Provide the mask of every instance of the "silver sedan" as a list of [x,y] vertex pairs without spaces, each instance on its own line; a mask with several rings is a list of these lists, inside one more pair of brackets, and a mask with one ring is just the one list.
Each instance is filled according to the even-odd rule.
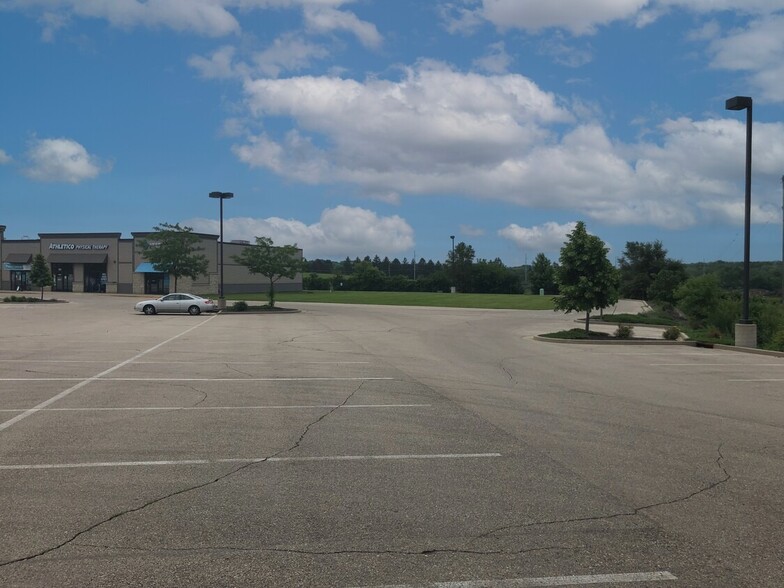
[[203,312],[218,312],[218,306],[216,302],[210,299],[206,299],[189,293],[171,293],[160,298],[138,302],[135,306],[136,310],[148,315],[153,315],[159,313],[188,313],[192,315],[197,315]]

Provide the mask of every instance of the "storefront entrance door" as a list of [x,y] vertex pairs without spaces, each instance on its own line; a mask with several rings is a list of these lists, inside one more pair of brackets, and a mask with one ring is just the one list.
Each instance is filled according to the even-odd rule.
[[52,264],[52,268],[54,279],[53,291],[70,292],[73,290],[73,264]]

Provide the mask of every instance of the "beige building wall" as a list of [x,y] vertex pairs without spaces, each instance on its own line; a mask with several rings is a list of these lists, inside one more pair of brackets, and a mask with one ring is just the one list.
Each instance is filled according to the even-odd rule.
[[[68,287],[75,292],[85,291],[85,284],[95,289],[96,268],[101,268],[99,288],[103,288],[108,293],[145,294],[145,274],[134,270],[147,261],[138,250],[137,239],[148,237],[150,232],[134,232],[131,239],[122,239],[120,233],[42,233],[37,240],[12,240],[0,239],[0,260],[3,264],[0,273],[0,289],[10,289],[11,268],[19,269],[20,265],[6,260],[20,259],[27,253],[31,258],[41,252],[54,269],[59,269],[60,285],[64,284],[64,269],[69,275]],[[226,242],[223,247],[225,295],[245,293],[261,293],[269,291],[269,281],[266,276],[250,274],[245,267],[235,262],[233,257],[252,245]],[[217,235],[199,234],[201,251],[208,261],[207,273],[194,279],[179,277],[177,288],[181,291],[187,291],[202,295],[218,296],[220,281],[220,245]],[[276,282],[275,287],[277,291],[298,291],[302,289],[302,274],[292,279],[282,278]],[[169,276],[169,289],[173,292],[174,278]],[[90,269],[90,275],[86,275],[86,267]]]

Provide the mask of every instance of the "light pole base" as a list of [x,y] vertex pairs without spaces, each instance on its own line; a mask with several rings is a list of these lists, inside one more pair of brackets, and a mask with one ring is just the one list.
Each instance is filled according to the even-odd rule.
[[735,346],[741,347],[756,348],[757,346],[757,325],[753,323],[735,323]]
[[218,306],[219,310],[225,310],[226,308],[226,299],[224,298],[219,298],[218,301]]

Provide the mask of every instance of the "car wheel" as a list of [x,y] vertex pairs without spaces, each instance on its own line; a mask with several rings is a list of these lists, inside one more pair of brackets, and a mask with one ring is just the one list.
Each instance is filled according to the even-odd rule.
[[156,314],[156,310],[154,306],[152,305],[144,305],[143,310],[144,314],[148,315],[152,315]]
[[195,305],[191,306],[190,306],[188,310],[189,314],[194,315],[199,315],[201,311],[199,307]]

